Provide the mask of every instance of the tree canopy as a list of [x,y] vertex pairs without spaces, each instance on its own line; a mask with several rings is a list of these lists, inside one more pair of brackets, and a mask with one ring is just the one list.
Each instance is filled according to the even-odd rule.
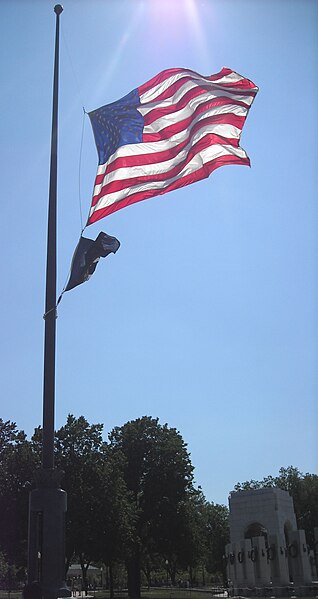
[[117,427],[109,434],[110,448],[113,454],[120,452],[126,459],[123,472],[125,482],[133,500],[136,512],[135,535],[130,553],[127,557],[128,587],[131,597],[140,597],[140,572],[143,560],[153,561],[158,554],[165,558],[170,566],[171,575],[174,576],[180,536],[181,506],[188,493],[192,491],[193,469],[186,446],[180,434],[173,428],[169,428],[167,424],[160,425],[158,419],[145,417],[129,422],[122,427]]
[[25,566],[25,559],[27,544],[28,506],[28,497],[34,470],[38,462],[37,457],[33,452],[31,443],[27,441],[24,431],[19,431],[14,422],[0,420],[0,469],[1,473],[0,482],[0,527],[1,533],[0,550],[5,554],[8,561],[19,567]]

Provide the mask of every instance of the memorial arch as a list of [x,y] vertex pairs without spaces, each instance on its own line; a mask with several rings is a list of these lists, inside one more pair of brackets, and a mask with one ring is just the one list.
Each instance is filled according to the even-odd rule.
[[[226,546],[226,558],[228,579],[236,594],[250,594],[260,588],[269,587],[276,590],[276,594],[280,594],[283,588],[288,589],[290,584],[299,585],[307,589],[312,582],[314,575],[312,571],[309,552],[307,545],[304,530],[297,530],[297,525],[292,498],[289,493],[278,488],[265,488],[255,490],[232,492],[229,499],[231,543]],[[303,593],[298,591],[299,596]]]

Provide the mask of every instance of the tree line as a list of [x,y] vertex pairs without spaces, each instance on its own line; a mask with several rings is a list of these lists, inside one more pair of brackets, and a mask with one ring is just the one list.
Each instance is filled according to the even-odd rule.
[[[105,564],[109,573],[109,585],[112,594],[114,586],[114,573],[119,564],[126,568],[129,597],[140,597],[141,576],[151,585],[157,572],[166,572],[172,584],[176,584],[178,573],[186,571],[190,584],[194,583],[197,570],[220,576],[224,575],[223,553],[225,544],[229,541],[228,511],[226,507],[206,501],[201,489],[194,486],[192,465],[186,444],[177,430],[161,424],[157,418],[143,417],[114,428],[104,442],[102,424],[89,424],[85,418],[69,415],[65,424],[55,434],[55,467],[64,471],[62,487],[67,491],[68,505],[66,517],[66,572],[71,562],[81,563],[84,585],[89,564]],[[22,581],[25,575],[27,549],[28,495],[34,484],[34,471],[41,466],[42,429],[38,426],[29,442],[23,431],[19,431],[14,423],[0,420],[0,578],[12,573]]]
[[[171,584],[176,584],[182,572],[193,586],[199,571],[202,583],[212,577],[225,578],[224,546],[229,542],[229,516],[227,507],[207,501],[201,489],[194,486],[194,471],[186,445],[177,429],[160,424],[158,419],[145,416],[113,429],[104,442],[102,424],[89,424],[85,418],[69,415],[65,424],[55,434],[55,467],[64,471],[63,487],[68,494],[68,509],[66,517],[66,571],[71,563],[81,563],[84,585],[87,578],[87,570],[90,564],[108,566],[110,592],[113,596],[115,574],[120,568],[126,571],[129,597],[139,598],[142,577],[150,586],[159,574],[165,572]],[[29,441],[24,433],[18,430],[14,422],[0,420],[0,580],[11,578],[24,581],[27,555],[28,495],[33,486],[34,471],[41,466],[42,430],[38,427]],[[291,466],[280,470],[277,477],[268,476],[261,481],[252,480],[236,484],[235,491],[276,485],[292,494],[299,527],[305,529],[308,543],[313,543],[313,528],[318,525],[318,475],[303,473]]]

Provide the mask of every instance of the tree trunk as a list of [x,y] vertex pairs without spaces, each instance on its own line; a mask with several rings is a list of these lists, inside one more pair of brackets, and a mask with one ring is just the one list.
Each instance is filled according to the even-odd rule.
[[147,580],[148,590],[150,589],[152,581],[151,580],[152,571],[151,567],[148,562],[147,562],[145,566],[142,569],[142,570],[145,575]]
[[113,567],[111,563],[109,565],[109,585],[110,595],[110,599],[114,599],[114,588],[113,571]]
[[89,560],[86,564],[85,566],[85,560],[83,555],[81,554],[79,554],[80,559],[80,563],[82,571],[82,582],[83,582],[82,586],[84,587],[81,589],[85,591],[85,595],[87,595],[88,591],[87,572],[90,562]]
[[139,556],[135,555],[134,557],[128,559],[127,562],[128,587],[128,594],[130,599],[140,599],[141,595],[141,586],[140,567],[140,563]]
[[172,562],[169,569],[170,577],[172,586],[175,586],[176,584],[176,572],[177,570],[176,566],[176,562]]

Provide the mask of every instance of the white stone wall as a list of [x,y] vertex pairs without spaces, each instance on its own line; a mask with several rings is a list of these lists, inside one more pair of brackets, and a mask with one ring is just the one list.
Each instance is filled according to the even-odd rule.
[[296,518],[294,513],[293,500],[287,492],[277,488],[267,488],[248,491],[242,491],[231,493],[229,500],[230,516],[230,520],[231,542],[235,542],[241,539],[245,538],[245,534],[248,527],[255,522],[260,523],[267,530],[268,534],[284,534],[284,528],[286,524],[292,530],[297,530]]

